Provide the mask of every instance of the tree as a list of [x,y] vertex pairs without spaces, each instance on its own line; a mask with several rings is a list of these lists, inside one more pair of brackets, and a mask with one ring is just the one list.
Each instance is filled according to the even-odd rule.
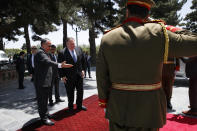
[[154,2],[156,3],[156,6],[153,8],[152,8],[151,12],[151,16],[156,19],[161,19],[165,21],[168,25],[173,25],[175,26],[179,24],[182,19],[180,18],[180,14],[176,13],[180,10],[187,0],[181,0],[183,1],[177,0],[158,0]]
[[27,48],[26,43],[24,43],[21,48],[22,50],[26,50]]
[[82,8],[83,12],[82,14],[83,18],[86,18],[83,24],[83,27],[87,27],[89,30],[89,34],[90,50],[90,54],[92,58],[92,64],[95,65],[96,63],[96,48],[95,39],[99,33],[104,33],[104,31],[108,28],[113,27],[115,26],[115,22],[117,18],[117,9],[113,7],[115,3],[113,1],[109,0],[87,0],[80,5]]
[[196,16],[197,12],[197,0],[193,0],[192,2],[192,6],[189,8],[193,11],[191,13],[187,14],[184,20],[188,21],[186,23],[186,27],[187,29],[193,31],[191,32],[196,32],[197,34],[197,14]]
[[53,31],[57,28],[52,24],[60,24],[59,15],[58,1],[50,0],[45,1],[43,0],[36,0],[32,1],[22,0],[1,0],[0,3],[0,28],[1,28],[0,32],[0,36],[1,38],[5,38],[9,40],[17,40],[15,36],[23,34],[23,31],[20,30],[20,28],[24,28],[25,36],[27,45],[27,49],[30,54],[30,44],[28,31],[28,27],[31,26],[33,31],[37,34],[46,34],[51,31]]
[[[83,26],[79,26],[84,22],[84,18],[81,15],[81,9],[80,4],[83,3],[84,0],[78,0],[75,2],[74,2],[71,0],[60,0],[59,5],[59,12],[62,24],[63,24],[63,47],[67,46],[66,45],[66,42],[65,44],[67,37],[67,24],[70,24],[71,26],[76,25],[81,28]],[[73,6],[72,7],[72,8],[69,7]]]
[[118,18],[116,22],[116,25],[118,25],[122,23],[125,19],[126,13],[126,6],[125,6],[127,2],[127,0],[114,0],[115,2],[118,6],[118,13],[117,11]]
[[0,38],[0,50],[4,50],[3,38]]

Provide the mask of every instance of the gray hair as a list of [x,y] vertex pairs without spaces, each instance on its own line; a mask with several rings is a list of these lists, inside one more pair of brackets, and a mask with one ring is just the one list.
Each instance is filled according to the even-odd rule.
[[47,42],[51,40],[47,38],[43,38],[45,39],[41,39],[41,46]]
[[66,42],[66,43],[71,40],[76,40],[72,37],[67,37]]

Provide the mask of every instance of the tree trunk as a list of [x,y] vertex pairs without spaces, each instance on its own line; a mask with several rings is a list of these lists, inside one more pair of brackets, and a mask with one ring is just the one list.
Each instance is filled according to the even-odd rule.
[[31,46],[30,41],[28,28],[28,24],[24,26],[24,30],[25,36],[24,36],[26,41],[26,45],[27,53],[30,54],[31,52]]
[[96,36],[95,35],[94,25],[92,25],[92,26],[89,30],[89,35],[90,49],[90,55],[92,59],[91,60],[92,65],[95,66],[96,64],[96,47],[95,40]]
[[63,48],[66,47],[66,43],[67,35],[67,21],[62,19],[63,27]]
[[0,50],[4,50],[3,38],[0,38]]

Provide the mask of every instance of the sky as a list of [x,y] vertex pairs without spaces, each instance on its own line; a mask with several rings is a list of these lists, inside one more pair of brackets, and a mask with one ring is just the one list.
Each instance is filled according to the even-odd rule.
[[[44,38],[47,38],[51,40],[52,44],[57,45],[62,44],[63,40],[63,27],[62,25],[57,27],[58,31],[52,32],[47,35],[43,35],[40,37]],[[14,48],[18,48],[20,49],[25,42],[24,36],[22,36],[18,37],[19,40],[17,42],[9,41],[4,40],[5,44],[5,48],[8,49]],[[87,31],[82,31],[78,32],[78,45],[89,45],[89,32]],[[192,4],[192,0],[187,0],[187,2],[182,8],[180,12],[179,12],[181,16],[182,17],[184,18],[186,14],[190,12],[191,11],[190,8]],[[67,25],[68,29],[67,31],[68,37],[72,37],[76,39],[76,33],[69,24],[68,27]],[[30,39],[31,41],[31,46],[35,45],[39,45],[41,43],[38,41],[34,42],[33,40],[32,42],[31,36],[33,35],[31,29],[29,28]],[[96,40],[96,45],[99,45],[102,35],[101,33],[98,38]]]

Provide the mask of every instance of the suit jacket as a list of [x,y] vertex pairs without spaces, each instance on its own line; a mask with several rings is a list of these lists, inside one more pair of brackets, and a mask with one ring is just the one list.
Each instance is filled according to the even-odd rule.
[[190,78],[193,77],[197,77],[197,57],[191,57],[193,58],[185,59],[184,61],[186,64],[185,69],[186,77]]
[[49,54],[46,53],[43,48],[40,48],[35,55],[34,59],[35,69],[34,75],[35,77],[35,86],[38,87],[50,87],[52,82],[52,67],[57,68],[58,68],[58,63],[54,62],[50,59]]
[[83,70],[85,69],[84,62],[84,56],[82,51],[81,48],[77,47],[75,49],[77,57],[77,62],[75,63],[68,49],[68,48],[65,47],[64,49],[59,52],[58,57],[58,62],[60,63],[64,61],[66,61],[66,63],[75,65],[71,68],[69,68],[59,69],[59,71],[60,77],[64,77],[65,76],[69,79],[71,79],[75,77],[77,75],[81,76],[82,69]]
[[25,71],[25,65],[24,58],[22,58],[19,56],[16,61],[16,70],[21,73],[24,73]]
[[[166,110],[165,95],[162,88],[152,91],[131,91],[111,89],[112,83],[128,84],[139,85],[146,85],[161,82],[162,74],[162,68],[164,59],[165,43],[165,39],[164,35],[163,30],[160,24],[156,23],[146,23],[142,24],[133,21],[129,21],[121,26],[116,28],[105,34],[102,38],[100,47],[99,52],[97,58],[96,73],[98,93],[99,98],[103,101],[107,101],[106,117],[112,121],[121,125],[132,127],[159,128],[163,126],[166,122]],[[197,55],[197,36],[180,35],[167,31],[169,38],[169,57],[176,57]]]

